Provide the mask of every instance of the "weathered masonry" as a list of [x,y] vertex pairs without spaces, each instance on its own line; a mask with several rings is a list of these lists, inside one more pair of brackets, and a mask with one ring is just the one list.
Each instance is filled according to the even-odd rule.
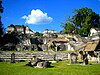
[[68,53],[64,52],[0,52],[0,59],[1,63],[3,61],[7,62],[5,61],[9,62],[13,61],[11,59],[12,54],[14,54],[15,58],[14,56],[15,60],[16,61],[20,61],[18,62],[23,61],[29,61],[34,57],[32,56],[36,56],[36,57],[41,59],[44,60],[67,60],[68,58]]

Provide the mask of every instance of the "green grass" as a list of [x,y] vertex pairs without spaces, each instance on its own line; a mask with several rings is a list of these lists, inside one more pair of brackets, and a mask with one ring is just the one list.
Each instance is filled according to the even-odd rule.
[[65,61],[63,61],[56,63],[52,64],[53,67],[49,68],[35,68],[27,66],[24,66],[28,63],[26,62],[22,62],[13,64],[8,62],[0,62],[0,75],[100,75],[100,64],[85,65],[67,65],[69,64]]

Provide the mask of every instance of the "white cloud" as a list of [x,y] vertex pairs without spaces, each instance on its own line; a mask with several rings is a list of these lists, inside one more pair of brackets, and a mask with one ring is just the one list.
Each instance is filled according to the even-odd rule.
[[32,13],[27,16],[26,15],[22,16],[22,19],[26,19],[26,22],[24,23],[29,24],[46,24],[52,22],[53,18],[52,18],[47,15],[48,14],[43,12],[39,9],[36,9],[35,11],[34,9],[30,12]]

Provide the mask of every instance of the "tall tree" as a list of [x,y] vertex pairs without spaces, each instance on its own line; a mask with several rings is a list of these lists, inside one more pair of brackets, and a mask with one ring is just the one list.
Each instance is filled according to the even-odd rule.
[[[98,28],[100,27],[100,18],[99,14],[95,13],[92,9],[85,7],[86,8],[76,9],[75,9],[74,13],[75,13],[73,17],[72,15],[71,21],[71,25],[72,23],[75,29],[75,33],[77,33],[81,35],[88,35],[90,33],[90,29],[93,27]],[[65,26],[66,26],[66,25],[65,24]]]
[[66,22],[63,27],[64,27],[64,28],[63,32],[67,34],[73,33],[73,32],[75,29],[75,27],[74,27],[70,18],[70,15],[67,20],[67,24]]
[[2,45],[2,39],[4,31],[3,25],[1,21],[1,14],[3,13],[2,0],[0,0],[0,45]]

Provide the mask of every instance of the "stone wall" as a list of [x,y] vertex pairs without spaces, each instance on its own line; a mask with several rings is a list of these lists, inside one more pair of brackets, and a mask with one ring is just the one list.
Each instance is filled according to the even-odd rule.
[[33,56],[35,56],[41,59],[46,60],[67,60],[68,58],[68,53],[66,52],[0,52],[0,61],[6,61],[11,62],[11,54],[14,53],[15,55],[15,61],[30,61]]

